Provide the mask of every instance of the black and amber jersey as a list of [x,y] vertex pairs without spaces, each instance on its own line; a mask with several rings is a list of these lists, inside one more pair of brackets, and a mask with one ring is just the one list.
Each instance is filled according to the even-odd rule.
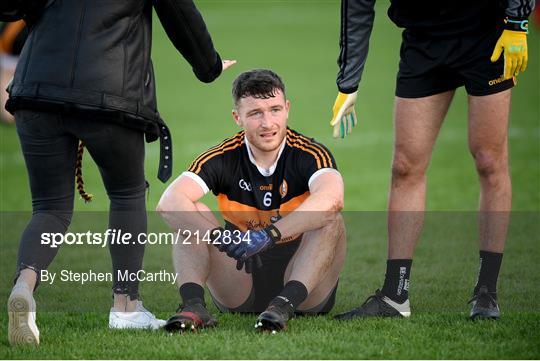
[[[211,190],[217,197],[219,209],[227,227],[239,229],[243,231],[261,229],[275,222],[295,209],[309,196],[309,187],[316,177],[326,172],[338,172],[334,157],[324,145],[293,130],[288,128],[286,138],[281,146],[277,160],[269,169],[264,169],[256,165],[250,149],[248,140],[243,131],[211,148],[197,157],[183,175],[193,179],[207,192]],[[281,241],[291,241],[293,237]]]

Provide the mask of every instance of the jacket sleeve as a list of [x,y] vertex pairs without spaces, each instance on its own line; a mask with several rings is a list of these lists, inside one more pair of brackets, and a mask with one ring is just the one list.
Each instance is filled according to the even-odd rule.
[[535,0],[508,0],[508,4],[506,10],[506,15],[511,18],[516,19],[524,20],[528,18],[535,6]]
[[199,80],[206,83],[212,82],[221,74],[222,68],[221,58],[215,49],[212,40],[205,23],[201,15],[192,0],[153,0],[153,6],[171,42],[191,65],[194,73]]
[[343,93],[352,93],[356,91],[362,75],[368,52],[369,44],[369,40],[373,26],[375,12],[374,10],[375,0],[341,0],[341,7],[340,53],[338,58],[339,72],[337,78],[337,85],[339,90]]

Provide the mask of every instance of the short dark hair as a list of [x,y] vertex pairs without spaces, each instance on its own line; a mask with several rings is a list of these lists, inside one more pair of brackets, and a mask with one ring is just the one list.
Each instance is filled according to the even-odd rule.
[[232,95],[235,107],[241,99],[247,97],[252,97],[262,99],[267,99],[275,96],[277,90],[280,90],[285,97],[285,86],[281,78],[277,74],[270,70],[266,69],[254,69],[240,74],[234,81],[232,87]]

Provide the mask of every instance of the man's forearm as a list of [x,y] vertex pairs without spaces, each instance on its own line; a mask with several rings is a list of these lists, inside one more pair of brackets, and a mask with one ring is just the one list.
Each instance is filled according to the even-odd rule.
[[321,228],[331,222],[335,221],[337,216],[343,207],[343,202],[341,198],[325,194],[313,194],[308,197],[298,208],[274,224],[279,230],[283,239],[299,235],[305,232]]
[[188,199],[183,200],[175,200],[174,204],[169,203],[169,204],[158,206],[158,211],[170,227],[175,230],[180,230],[182,231],[187,230],[192,232],[199,231],[201,238],[208,231],[219,226],[219,224],[214,223],[210,220],[213,219],[213,215],[206,215],[198,209],[196,205]]

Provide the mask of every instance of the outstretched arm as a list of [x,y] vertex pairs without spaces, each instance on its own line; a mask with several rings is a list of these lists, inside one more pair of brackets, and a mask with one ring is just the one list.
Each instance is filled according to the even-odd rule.
[[339,91],[346,94],[350,94],[357,91],[367,57],[369,46],[369,40],[373,26],[375,14],[374,10],[375,0],[342,0],[341,7],[340,53],[338,58],[339,72],[337,78],[337,84]]
[[367,57],[369,45],[369,40],[373,26],[374,18],[375,14],[374,9],[375,0],[342,0],[341,11],[340,53],[338,59],[339,71],[337,77],[338,94],[333,107],[333,116],[330,124],[333,128],[333,138],[343,137],[352,132],[352,128],[357,124],[357,117],[354,109],[356,101],[358,85],[361,79]]
[[209,83],[216,79],[221,73],[235,62],[222,61],[218,53],[215,49],[212,40],[205,23],[201,15],[192,0],[153,0],[153,5],[160,20],[169,38],[174,45],[192,66],[194,73],[201,82]]

